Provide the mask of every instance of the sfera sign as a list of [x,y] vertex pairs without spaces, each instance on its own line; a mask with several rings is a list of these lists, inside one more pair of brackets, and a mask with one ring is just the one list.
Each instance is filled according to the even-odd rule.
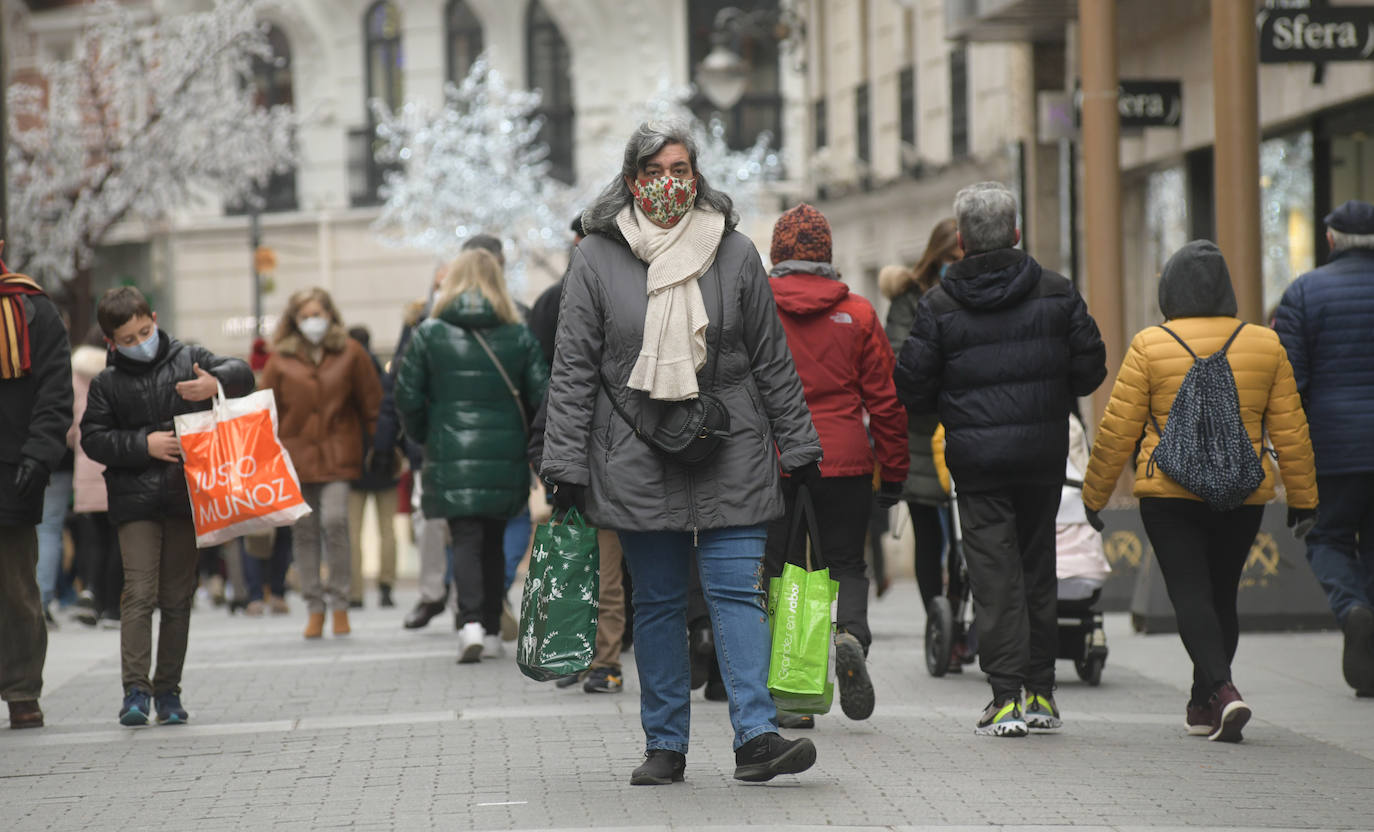
[[1263,10],[1258,17],[1260,35],[1259,58],[1262,63],[1361,61],[1374,59],[1374,6],[1342,6],[1338,7],[1314,7],[1300,10],[1276,8]]
[[[1120,80],[1118,88],[1118,111],[1122,130],[1141,129],[1148,127],[1180,127],[1182,114],[1182,82],[1174,80]],[[1081,125],[1082,87],[1075,91],[1074,102],[1076,123]]]

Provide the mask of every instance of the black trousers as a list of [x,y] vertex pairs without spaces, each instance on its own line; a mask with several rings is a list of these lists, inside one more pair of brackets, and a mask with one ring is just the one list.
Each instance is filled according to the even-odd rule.
[[1243,506],[1232,511],[1215,512],[1196,499],[1144,498],[1140,501],[1141,517],[1162,572],[1176,616],[1181,638],[1195,668],[1190,704],[1204,705],[1219,685],[1231,681],[1231,664],[1237,648],[1239,633],[1237,599],[1240,578],[1262,519],[1263,506]]
[[454,555],[454,577],[458,590],[458,614],[464,623],[481,622],[487,635],[499,635],[505,585],[504,533],[507,521],[503,518],[479,517],[449,518],[451,538]]
[[77,572],[84,585],[94,596],[97,612],[118,619],[123,585],[123,565],[116,528],[111,523],[107,512],[78,513],[72,516],[72,530]]
[[914,557],[916,582],[923,602],[927,609],[932,601],[944,591],[944,532],[941,524],[940,507],[914,502],[907,503],[912,523],[915,548]]
[[[812,490],[812,498],[817,514],[821,551],[832,578],[839,583],[836,624],[838,628],[853,635],[867,651],[872,639],[867,617],[869,582],[864,554],[864,545],[874,500],[871,476],[825,477]],[[797,484],[789,477],[782,482],[786,508],[784,516],[769,524],[765,554],[765,571],[768,578],[780,576],[785,562],[805,563],[804,542],[791,552],[786,551],[787,536],[796,510]]]
[[981,669],[987,675],[997,702],[1019,696],[1022,687],[1037,692],[1053,691],[1057,642],[1055,521],[1062,490],[1058,484],[1017,485],[994,491],[958,494],[963,550],[973,596]]

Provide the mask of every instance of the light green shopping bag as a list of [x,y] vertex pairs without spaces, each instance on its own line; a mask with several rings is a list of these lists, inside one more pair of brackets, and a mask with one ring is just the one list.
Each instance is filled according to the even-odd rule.
[[598,619],[599,585],[599,551],[596,529],[586,524],[578,511],[574,508],[568,510],[561,522],[555,517],[536,529],[521,607],[520,630],[517,645],[517,664],[523,675],[542,681],[585,671],[593,660]]
[[789,557],[794,550],[804,521],[808,524],[805,566],[785,562],[781,575],[770,580],[768,605],[772,632],[772,647],[767,685],[777,707],[794,713],[823,714],[829,711],[833,701],[833,606],[838,594],[838,583],[831,579],[828,568],[823,565],[814,507],[808,489],[803,486],[798,491],[795,513],[788,536],[786,551]]

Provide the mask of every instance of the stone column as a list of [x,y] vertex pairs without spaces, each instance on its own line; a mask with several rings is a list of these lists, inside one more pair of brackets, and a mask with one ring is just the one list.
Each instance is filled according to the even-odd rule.
[[1238,300],[1240,317],[1254,323],[1263,323],[1264,307],[1261,247],[1257,40],[1254,23],[1254,4],[1249,0],[1211,0],[1211,37],[1213,58],[1215,146],[1214,185],[1217,240],[1229,267]]

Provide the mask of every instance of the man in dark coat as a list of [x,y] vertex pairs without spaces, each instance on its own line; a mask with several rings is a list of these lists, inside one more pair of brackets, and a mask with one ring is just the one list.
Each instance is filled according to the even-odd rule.
[[0,695],[8,704],[12,729],[43,726],[43,716],[39,705],[48,636],[36,576],[38,549],[36,528],[41,519],[46,482],[67,451],[66,436],[74,415],[68,333],[55,306],[32,279],[10,272],[0,262]]
[[[993,699],[976,728],[981,735],[1024,736],[1029,728],[1058,728],[1062,722],[1052,696],[1057,649],[1055,524],[1068,449],[1068,416],[1078,397],[1092,393],[1106,377],[1105,347],[1080,295],[1066,278],[1044,269],[1017,246],[1016,198],[999,183],[982,183],[960,191],[955,203],[963,260],[951,265],[942,283],[921,297],[912,331],[902,350],[895,377],[899,396],[913,414],[937,411],[946,430],[946,459],[957,490],[964,553],[973,591],[981,665],[993,688]],[[1027,695],[1024,719],[1019,702],[1023,685]]]
[[1343,672],[1348,684],[1362,694],[1374,696],[1374,414],[1374,204],[1349,200],[1325,218],[1332,255],[1329,263],[1297,279],[1285,292],[1274,325],[1289,357],[1308,418],[1316,461],[1320,506],[1315,526],[1306,538],[1308,559],[1344,631]]

